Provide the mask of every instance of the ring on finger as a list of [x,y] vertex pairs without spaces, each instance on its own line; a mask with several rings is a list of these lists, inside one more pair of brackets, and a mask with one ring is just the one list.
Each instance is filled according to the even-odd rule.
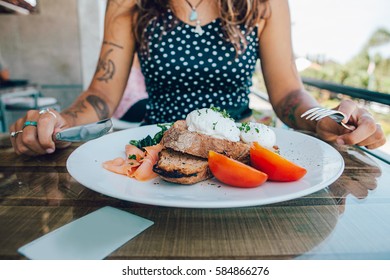
[[47,108],[43,109],[39,111],[39,115],[41,115],[47,113],[51,114],[54,118],[57,118],[56,114],[49,109],[50,108]]
[[23,133],[23,130],[18,130],[20,131],[15,131],[10,133],[10,136],[13,138],[17,136],[18,134]]
[[23,128],[21,129],[23,129],[28,126],[33,126],[37,127],[37,124],[39,124],[35,121],[27,121],[23,124]]

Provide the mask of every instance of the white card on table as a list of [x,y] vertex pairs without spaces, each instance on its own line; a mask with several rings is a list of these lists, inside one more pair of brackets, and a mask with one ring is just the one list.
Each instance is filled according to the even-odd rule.
[[103,259],[118,248],[143,231],[152,225],[152,221],[143,218],[121,210],[107,206],[69,223],[25,245],[18,249],[18,252],[30,259],[45,260],[96,260]]

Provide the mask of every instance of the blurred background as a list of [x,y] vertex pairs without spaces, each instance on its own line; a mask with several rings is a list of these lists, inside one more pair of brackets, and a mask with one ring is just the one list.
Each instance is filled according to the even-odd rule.
[[[341,98],[350,98],[356,101],[369,110],[381,124],[387,136],[388,144],[379,149],[390,155],[390,33],[390,0],[374,0],[370,1],[356,0],[319,0],[315,1],[309,0],[289,0],[292,19],[292,40],[298,69],[306,87],[324,107],[335,107]],[[256,88],[265,92],[265,88],[260,72],[255,77]]]
[[[289,0],[292,17],[292,39],[298,68],[308,90],[325,106],[333,107],[340,98],[352,98],[371,111],[382,125],[390,141],[390,109],[389,105],[390,83],[390,0],[342,0]],[[81,91],[87,87],[95,70],[101,44],[106,0],[0,0],[0,61],[13,84],[1,87],[0,91],[4,93],[14,87],[33,85],[39,89],[39,97],[51,97],[61,109],[70,104]],[[265,89],[259,67],[254,79],[254,93],[266,100]],[[253,106],[260,119],[269,117],[270,108],[265,103],[259,102],[257,97],[253,102]],[[381,151],[390,154],[389,142]],[[3,129],[7,124],[3,122]]]

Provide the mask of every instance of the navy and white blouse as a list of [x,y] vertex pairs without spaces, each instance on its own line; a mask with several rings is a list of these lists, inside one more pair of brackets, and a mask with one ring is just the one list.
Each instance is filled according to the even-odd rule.
[[[169,122],[185,118],[188,113],[196,109],[214,106],[228,111],[233,118],[240,118],[244,112],[248,112],[250,86],[252,85],[252,76],[259,56],[258,52],[257,27],[246,38],[248,45],[244,52],[237,54],[233,46],[224,36],[220,19],[216,19],[203,27],[204,33],[200,35],[194,32],[195,27],[183,22],[176,17],[171,10],[167,10],[161,17],[156,19],[146,27],[146,37],[148,47],[138,51],[139,58],[149,98],[146,108],[145,122],[149,124]],[[245,27],[241,27],[243,34],[245,34]]]

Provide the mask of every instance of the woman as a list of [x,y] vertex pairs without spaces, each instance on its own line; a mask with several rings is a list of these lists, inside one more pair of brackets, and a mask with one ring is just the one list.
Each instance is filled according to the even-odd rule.
[[384,144],[385,138],[381,129],[366,110],[358,108],[354,102],[344,101],[336,108],[346,114],[349,123],[357,128],[350,133],[329,119],[324,119],[318,122],[307,121],[298,117],[308,109],[319,105],[304,89],[295,66],[291,40],[291,24],[288,4],[288,0],[154,0],[137,1],[133,0],[109,0],[107,4],[104,38],[98,65],[93,79],[87,91],[83,92],[73,104],[61,113],[53,112],[40,114],[36,111],[29,111],[26,116],[11,126],[10,132],[24,131],[10,138],[17,154],[37,155],[54,152],[56,148],[67,146],[70,143],[55,143],[52,139],[53,133],[72,126],[84,124],[110,117],[119,103],[127,82],[132,63],[133,53],[138,53],[149,97],[146,113],[144,120],[145,124],[172,121],[184,118],[187,113],[197,108],[215,106],[226,110],[237,120],[248,116],[248,96],[250,83],[257,59],[260,59],[269,97],[275,111],[280,119],[293,128],[315,131],[325,141],[336,141],[341,144],[356,144],[373,149]]

